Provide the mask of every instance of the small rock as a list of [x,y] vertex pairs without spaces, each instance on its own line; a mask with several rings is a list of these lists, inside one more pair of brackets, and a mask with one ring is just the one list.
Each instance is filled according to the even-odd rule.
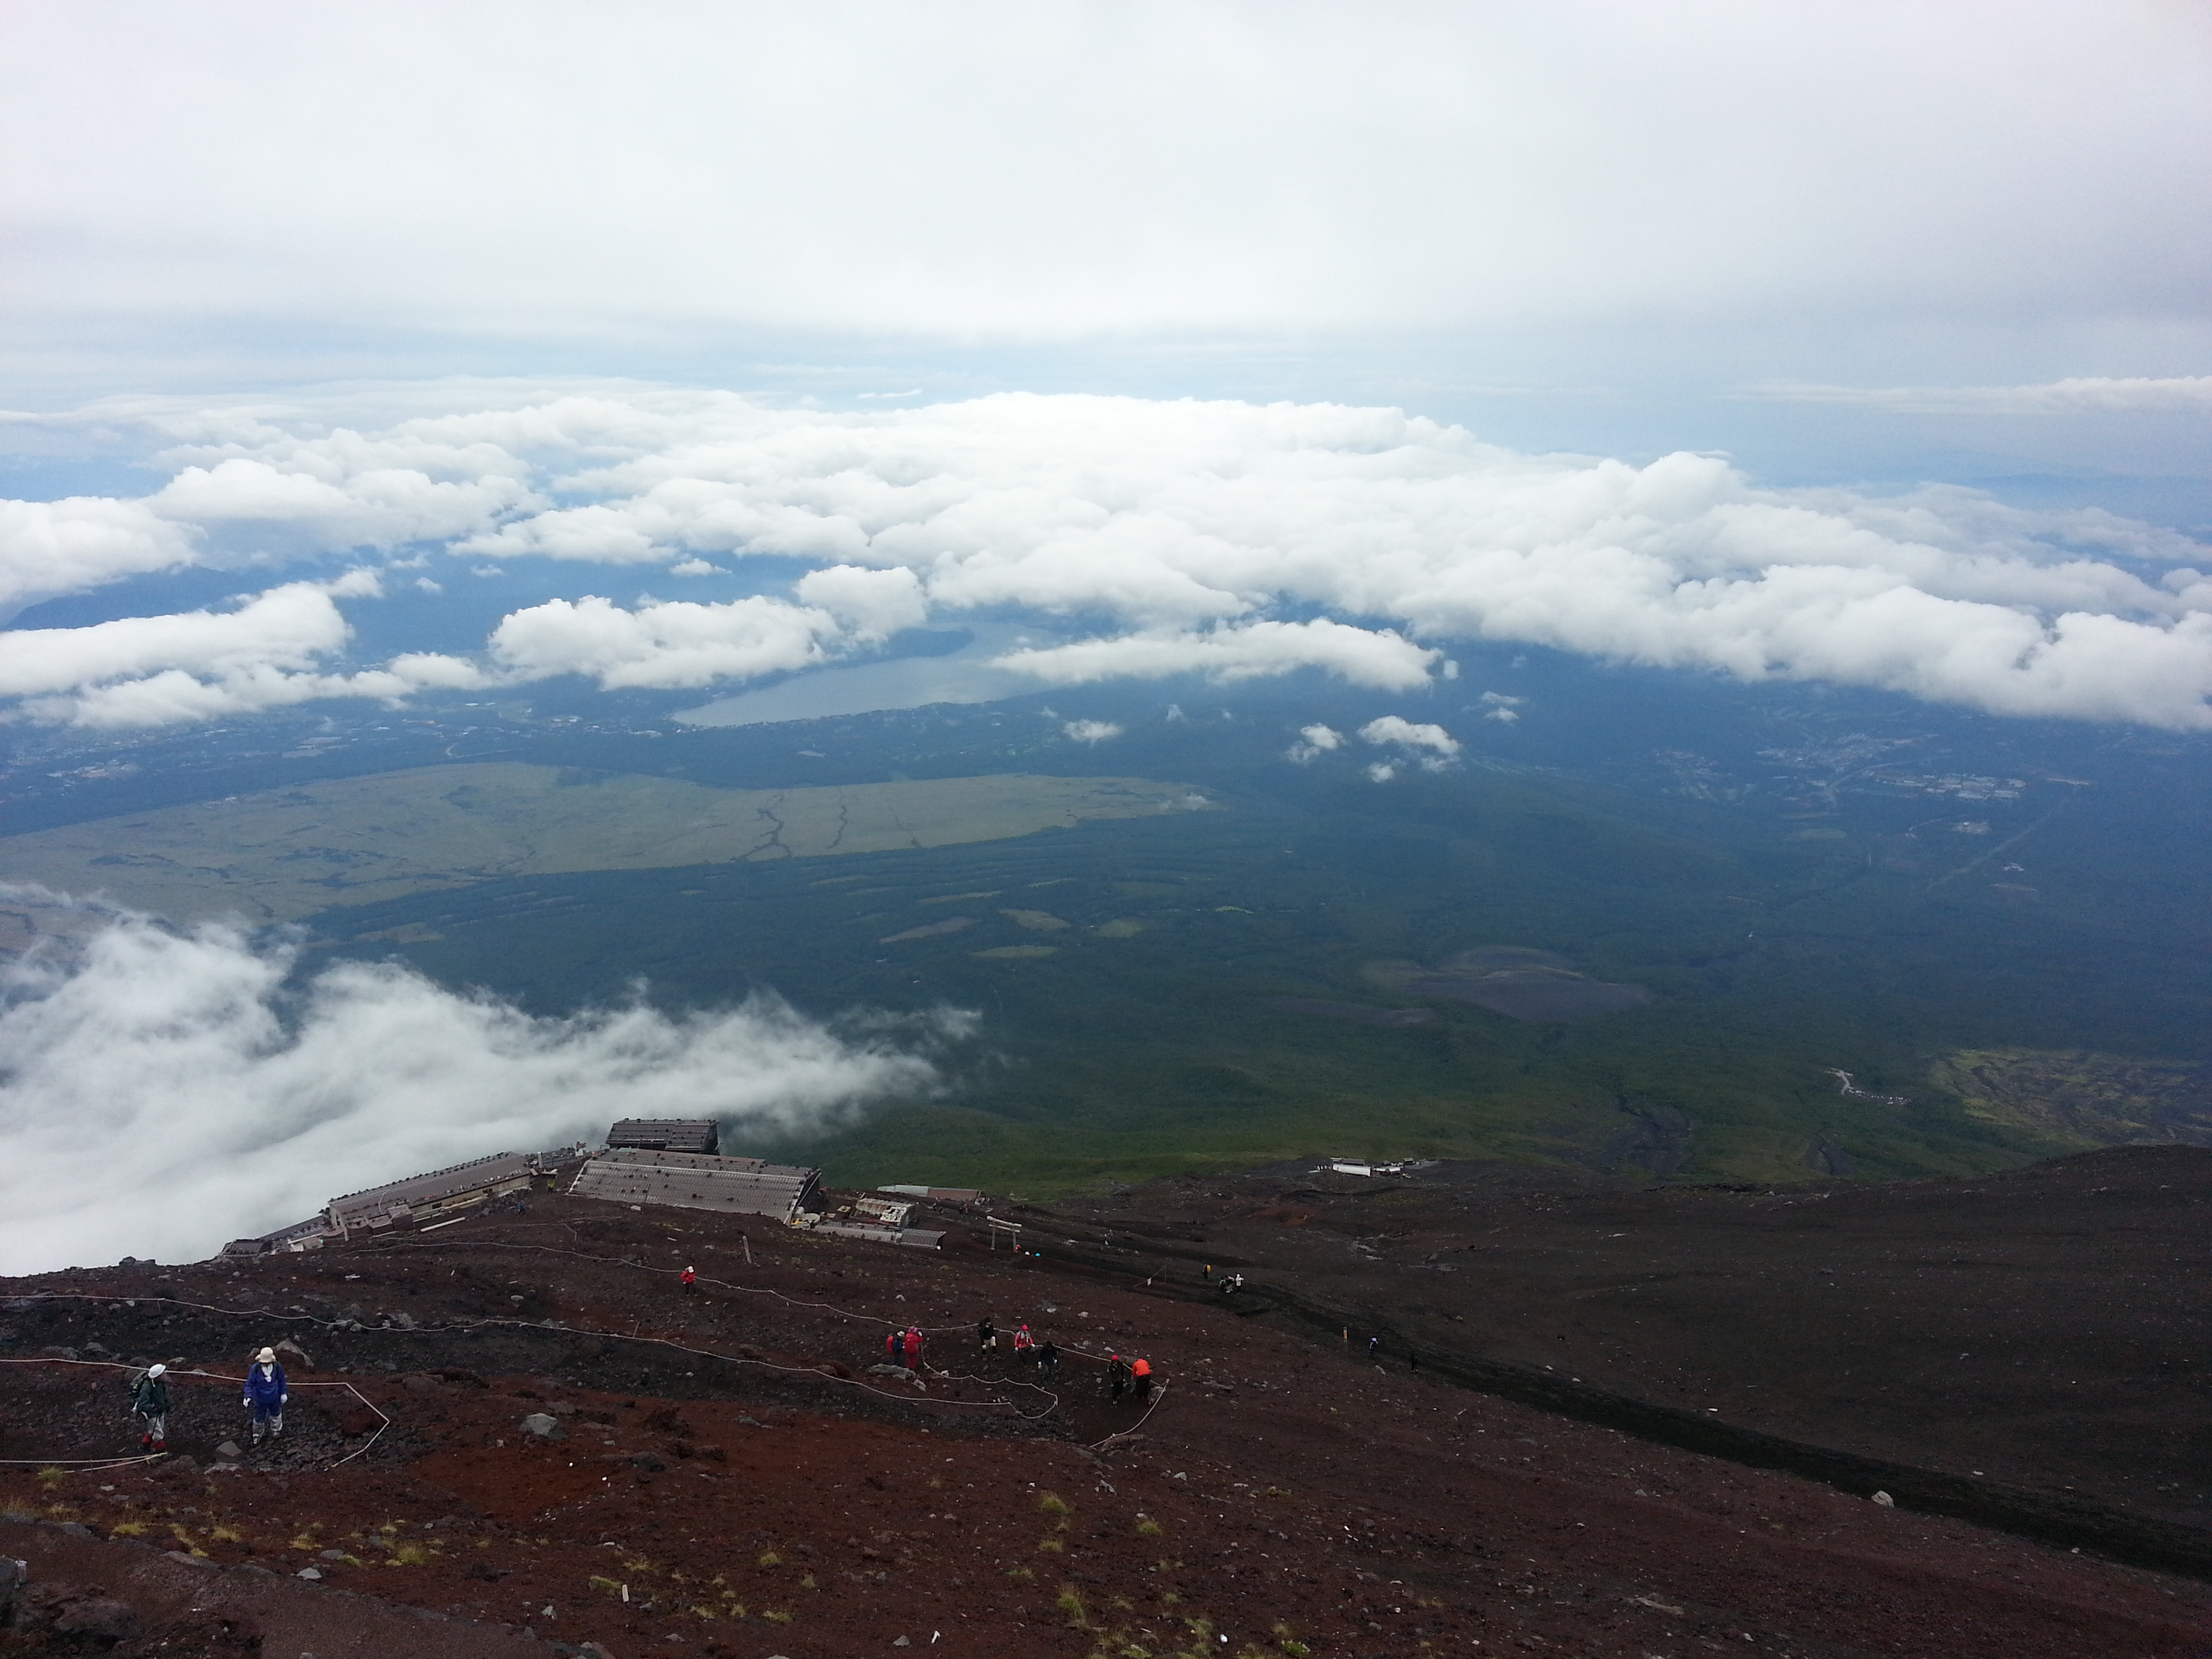
[[565,1401],[553,1401],[548,1403],[545,1408],[548,1412],[561,1417],[573,1416],[580,1409],[572,1402]]
[[1887,1508],[1894,1507],[1895,1499],[1886,1491],[1877,1491],[1872,1496],[1871,1501],[1876,1504]]
[[319,1553],[320,1559],[333,1561],[342,1561],[345,1559],[345,1552],[336,1548],[325,1548]]
[[907,1636],[902,1635],[894,1640],[891,1645],[895,1647],[908,1647],[913,1645],[910,1640]]
[[217,1455],[223,1459],[234,1462],[243,1456],[243,1451],[234,1441],[227,1439],[216,1448]]
[[296,1575],[300,1578],[312,1582],[319,1581],[325,1577],[319,1568],[309,1566],[300,1570]]
[[276,1352],[283,1361],[290,1368],[311,1371],[316,1369],[314,1362],[293,1340],[287,1338],[274,1345]]
[[520,1427],[529,1434],[544,1440],[556,1440],[565,1438],[565,1431],[556,1419],[544,1413],[533,1413],[520,1419]]
[[70,1601],[58,1611],[53,1621],[53,1630],[61,1636],[89,1638],[112,1644],[136,1634],[140,1626],[139,1617],[131,1605],[114,1598],[94,1595]]

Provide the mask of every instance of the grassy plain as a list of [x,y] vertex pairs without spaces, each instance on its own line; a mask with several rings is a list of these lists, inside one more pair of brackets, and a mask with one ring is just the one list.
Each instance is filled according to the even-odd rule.
[[594,870],[661,868],[916,849],[1020,836],[1093,819],[1150,816],[1207,805],[1184,786],[1140,780],[1008,775],[767,790],[718,789],[678,780],[491,762],[327,781],[258,794],[131,815],[0,839],[0,878],[111,900],[182,921],[235,914],[259,922],[295,920],[334,906],[358,905],[490,880]]

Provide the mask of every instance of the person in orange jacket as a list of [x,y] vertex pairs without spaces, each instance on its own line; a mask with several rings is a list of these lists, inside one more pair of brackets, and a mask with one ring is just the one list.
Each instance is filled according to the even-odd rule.
[[1148,1397],[1152,1388],[1153,1377],[1152,1367],[1147,1358],[1139,1357],[1131,1361],[1129,1369],[1134,1394],[1137,1400],[1143,1401]]

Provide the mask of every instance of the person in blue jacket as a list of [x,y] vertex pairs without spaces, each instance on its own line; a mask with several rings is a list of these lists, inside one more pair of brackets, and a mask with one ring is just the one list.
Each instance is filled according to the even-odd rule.
[[252,1411],[252,1444],[258,1446],[265,1432],[272,1436],[282,1434],[283,1408],[289,1396],[286,1376],[271,1347],[264,1346],[257,1354],[254,1364],[250,1367],[244,1384],[244,1402]]

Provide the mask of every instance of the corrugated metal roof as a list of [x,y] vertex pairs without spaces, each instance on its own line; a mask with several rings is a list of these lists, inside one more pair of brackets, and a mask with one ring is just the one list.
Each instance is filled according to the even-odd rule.
[[331,1200],[325,1209],[333,1220],[349,1225],[358,1219],[385,1213],[399,1206],[412,1207],[510,1182],[526,1180],[536,1170],[535,1161],[528,1155],[508,1152],[487,1157]]
[[630,1119],[616,1121],[608,1132],[608,1147],[676,1151],[712,1155],[719,1149],[719,1127],[714,1120],[661,1120]]
[[615,1202],[662,1205],[790,1218],[819,1181],[819,1170],[772,1164],[763,1160],[635,1149],[613,1149],[585,1165],[568,1188],[574,1195]]

